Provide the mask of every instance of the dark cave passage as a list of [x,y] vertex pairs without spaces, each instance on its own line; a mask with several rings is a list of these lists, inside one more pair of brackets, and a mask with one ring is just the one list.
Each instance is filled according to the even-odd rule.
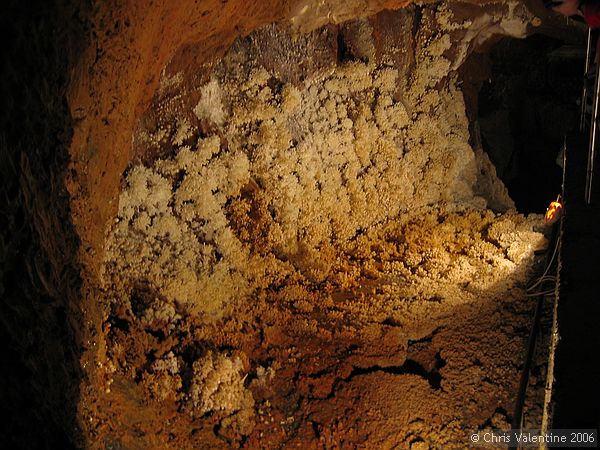
[[481,145],[496,168],[498,177],[503,181],[518,210],[524,213],[543,213],[549,202],[561,192],[562,170],[558,163],[560,150],[565,136],[577,129],[579,117],[579,104],[582,85],[585,46],[572,45],[541,35],[534,35],[522,40],[506,38],[495,44],[487,54],[473,54],[466,64],[466,70],[473,71],[469,78],[478,78],[480,87],[477,100],[472,99],[469,105],[469,94],[466,94],[470,118],[477,121],[481,138]]

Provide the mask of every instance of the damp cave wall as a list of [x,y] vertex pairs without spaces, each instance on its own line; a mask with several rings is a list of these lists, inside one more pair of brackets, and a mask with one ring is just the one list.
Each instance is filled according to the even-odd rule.
[[[186,42],[205,42],[203,53],[195,55],[199,64],[219,57],[235,38],[273,21],[286,22],[290,27],[305,31],[330,22],[338,23],[360,16],[369,16],[382,9],[406,7],[409,1],[326,2],[319,8],[306,1],[259,2],[249,9],[244,1],[204,2],[200,8],[190,1],[105,2],[92,5],[86,2],[30,2],[26,5],[11,1],[2,5],[2,31],[6,44],[2,49],[2,117],[0,121],[2,161],[2,305],[3,375],[2,406],[11,419],[3,424],[2,441],[13,448],[48,448],[81,446],[76,415],[83,366],[87,368],[84,391],[94,382],[92,363],[101,356],[102,342],[96,338],[102,320],[95,312],[94,272],[98,267],[106,222],[114,216],[121,174],[128,163],[132,131],[137,117],[149,104],[162,68]],[[531,8],[544,15],[533,0]],[[306,6],[309,13],[300,14]]]

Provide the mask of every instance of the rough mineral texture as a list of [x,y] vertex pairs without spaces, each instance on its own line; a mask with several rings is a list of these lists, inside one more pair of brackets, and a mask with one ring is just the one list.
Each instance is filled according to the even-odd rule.
[[[3,46],[0,55],[0,299],[2,448],[176,449],[261,448],[469,448],[468,434],[478,429],[507,428],[511,418],[535,292],[527,287],[536,271],[546,232],[538,216],[524,217],[514,209],[542,211],[547,194],[510,198],[502,181],[515,174],[512,146],[552,158],[518,174],[528,190],[535,171],[543,177],[534,185],[552,188],[546,169],[556,169],[551,147],[569,129],[568,108],[575,119],[579,109],[559,79],[570,71],[577,96],[581,80],[576,49],[554,52],[563,42],[584,43],[583,27],[545,10],[540,0],[418,0],[104,0],[3,0],[0,19]],[[537,429],[546,381],[543,360],[533,368],[524,425]],[[541,350],[550,336],[540,337]]]
[[[531,304],[525,289],[535,263],[534,252],[546,246],[541,217],[518,214],[485,154],[473,148],[457,71],[469,48],[497,32],[522,38],[534,17],[520,3],[495,4],[471,21],[457,15],[452,4],[408,8],[296,35],[271,24],[236,42],[217,64],[166,68],[150,107],[139,120],[133,139],[132,162],[124,173],[116,220],[107,228],[102,279],[111,379],[136,388],[151,408],[181,411],[170,416],[170,445],[244,445],[251,448],[285,446],[338,448],[465,448],[469,433],[485,427],[508,427]],[[147,433],[139,442],[165,442],[161,432]],[[201,432],[186,432],[190,420]]]

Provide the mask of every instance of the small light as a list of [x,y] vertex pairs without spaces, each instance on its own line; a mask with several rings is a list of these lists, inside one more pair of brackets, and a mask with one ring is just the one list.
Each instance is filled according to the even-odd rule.
[[560,217],[562,213],[563,206],[561,200],[562,200],[559,194],[555,201],[552,201],[547,209],[545,216],[545,221],[547,224],[551,224],[557,221]]

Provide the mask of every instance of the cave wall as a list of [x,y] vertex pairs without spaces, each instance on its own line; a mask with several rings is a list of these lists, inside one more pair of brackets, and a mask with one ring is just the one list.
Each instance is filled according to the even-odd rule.
[[[484,198],[473,191],[478,177],[476,158],[469,144],[469,129],[462,96],[451,67],[458,65],[473,37],[471,21],[454,22],[452,6],[389,11],[338,26],[325,26],[296,38],[276,26],[262,28],[235,42],[222,60],[208,71],[193,65],[166,68],[151,106],[140,119],[134,134],[132,162],[124,181],[117,217],[106,243],[106,286],[117,286],[125,303],[132,286],[146,285],[174,310],[178,304],[188,313],[203,314],[208,322],[222,316],[236,303],[245,302],[259,289],[264,289],[289,275],[290,265],[316,283],[328,278],[334,259],[351,241],[374,227],[438,204],[463,204],[485,208],[490,203],[499,204],[504,212],[512,207],[511,201],[487,191]],[[514,21],[509,31],[522,35],[530,18],[525,10],[514,16],[497,7],[500,23]],[[186,56],[200,51],[188,45]],[[453,48],[450,33],[457,39]]]
[[[336,23],[407,5],[409,1],[290,2],[286,1],[257,2],[250,6],[244,1],[204,1],[200,7],[191,1],[147,1],[65,2],[11,2],[2,15],[2,30],[9,44],[2,47],[2,99],[9,106],[3,110],[1,124],[7,140],[1,144],[4,193],[2,251],[2,337],[7,349],[2,361],[9,361],[3,375],[3,407],[12,420],[4,422],[3,435],[14,448],[23,446],[67,448],[77,440],[76,421],[89,423],[87,395],[102,396],[102,375],[95,372],[102,364],[102,320],[94,306],[98,298],[95,285],[106,224],[116,215],[121,175],[133,157],[132,135],[138,119],[150,104],[164,66],[178,67],[178,54],[185,65],[186,48],[196,47],[198,61],[208,62],[223,54],[234,39],[274,20],[294,30],[307,31],[330,22]],[[538,30],[565,37],[563,21],[548,15],[537,0],[523,2],[543,21]],[[127,406],[139,413],[141,401],[136,390],[130,391]],[[152,414],[146,409],[141,416],[126,417],[135,425]],[[98,434],[94,429],[83,424],[88,441]],[[80,292],[79,275],[85,280]],[[83,401],[78,405],[80,384]],[[494,2],[472,1],[481,5]]]
[[194,57],[201,61],[209,62],[222,55],[237,36],[243,35],[260,26],[273,22],[286,21],[298,29],[309,29],[324,22],[370,14],[385,8],[397,8],[406,5],[406,1],[353,2],[322,4],[328,14],[306,2],[257,2],[250,7],[242,0],[225,2],[204,2],[200,8],[194,1],[108,2],[97,6],[92,22],[92,41],[76,69],[68,94],[70,109],[76,123],[71,150],[73,170],[67,184],[73,200],[73,211],[78,230],[84,243],[82,257],[87,267],[97,270],[105,224],[115,214],[119,180],[128,160],[134,121],[147,106],[157,86],[159,76],[165,65],[180,47],[191,42],[202,42],[202,50]]
[[[263,25],[277,21],[297,32],[305,32],[327,23],[338,23],[354,17],[366,17],[384,9],[396,9],[408,5],[408,1],[389,0],[385,1],[317,2],[260,2],[250,7],[243,1],[205,2],[200,7],[191,1],[108,2],[96,5],[91,21],[90,44],[74,70],[68,93],[69,108],[75,122],[71,153],[71,169],[67,184],[71,196],[74,220],[83,243],[81,257],[85,266],[96,272],[106,223],[116,214],[119,179],[130,158],[131,138],[136,120],[147,107],[156,90],[161,72],[170,61],[176,63],[175,53],[185,54],[185,47],[196,42],[203,42],[192,56],[198,62],[210,63],[223,54],[237,36],[242,36]],[[487,0],[466,2],[467,8],[462,8],[464,19],[476,17],[466,39],[467,45],[459,51],[468,52],[494,34],[504,32],[515,34],[509,27],[518,26],[518,21],[510,22],[492,14],[485,14],[479,3],[492,12],[516,7],[519,2],[513,2],[508,6]],[[533,0],[524,2],[537,16],[547,18],[547,13]],[[545,22],[535,19],[531,23],[544,26]]]
[[[237,37],[248,35],[254,30],[274,22],[292,33],[306,33],[328,23],[339,23],[353,18],[371,16],[384,9],[398,9],[408,5],[405,1],[328,3],[286,2],[262,3],[249,7],[243,1],[205,2],[200,8],[190,1],[160,2],[99,4],[91,21],[90,44],[75,70],[68,94],[69,105],[74,121],[74,134],[70,150],[70,170],[66,180],[70,195],[73,220],[81,241],[79,258],[83,268],[85,288],[82,303],[86,311],[87,343],[83,361],[90,381],[82,386],[81,418],[86,425],[88,436],[93,436],[97,418],[105,415],[106,403],[89,400],[101,398],[103,392],[110,392],[111,368],[104,367],[106,347],[103,325],[107,318],[98,306],[103,299],[98,289],[98,271],[103,261],[105,232],[117,215],[120,189],[125,185],[123,175],[130,165],[149,156],[136,140],[142,119],[160,90],[161,83],[187,67],[214,67]],[[439,58],[422,61],[420,82],[433,92],[440,80],[460,66],[469,53],[498,33],[523,37],[541,22],[519,2],[473,2],[464,3],[450,12],[456,22],[465,26],[445,30],[447,39],[432,50]],[[462,111],[457,111],[462,149],[469,160],[468,137]],[[126,411],[136,411],[138,394],[126,385],[120,389],[128,393],[121,399],[127,406]],[[464,108],[457,87],[452,85],[445,103],[447,107]],[[429,63],[441,63],[446,73],[434,80],[428,80]],[[434,37],[436,24],[426,16],[422,21]],[[161,417],[148,409],[143,409],[146,416]],[[453,174],[460,184],[460,170]],[[132,425],[139,418],[127,416]],[[420,127],[426,131],[428,123],[422,122]],[[429,137],[438,141],[440,136]],[[387,26],[395,26],[392,20]]]

